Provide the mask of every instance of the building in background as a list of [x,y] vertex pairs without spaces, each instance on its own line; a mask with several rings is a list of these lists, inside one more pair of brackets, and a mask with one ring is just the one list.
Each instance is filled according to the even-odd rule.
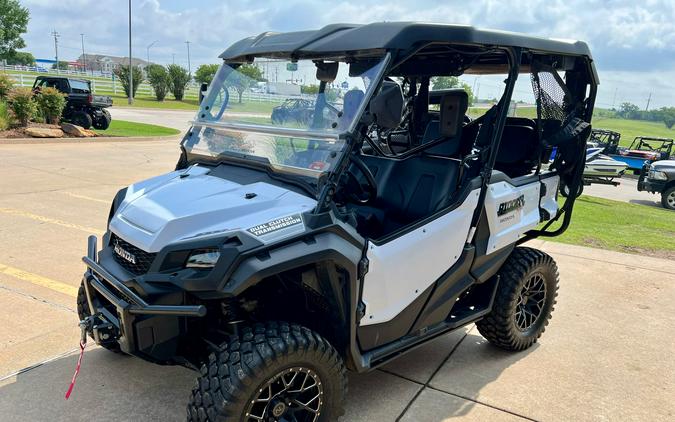
[[[126,65],[130,62],[128,57],[120,57],[107,55],[91,54],[87,54],[85,55],[80,55],[77,61],[82,66],[86,66],[87,71],[95,71],[107,74],[111,74],[118,65]],[[144,60],[136,58],[132,58],[132,65],[139,66],[143,71],[149,63]],[[86,61],[84,60],[86,55]]]

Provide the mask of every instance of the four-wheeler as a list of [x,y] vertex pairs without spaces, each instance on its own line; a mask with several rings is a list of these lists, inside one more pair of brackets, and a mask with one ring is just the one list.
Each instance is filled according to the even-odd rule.
[[[556,197],[561,180],[574,191],[581,183],[598,79],[588,46],[582,42],[560,41],[457,25],[388,22],[364,25],[334,24],[315,31],[263,34],[238,41],[221,54],[222,63],[181,146],[182,152],[174,171],[128,186],[114,197],[100,251],[91,235],[77,304],[83,330],[105,348],[161,364],[181,364],[199,371],[187,407],[188,421],[334,421],[342,414],[347,371],[369,371],[439,336],[471,323],[495,346],[515,352],[529,348],[543,334],[556,302],[559,274],[554,260],[546,253],[523,245],[527,240],[563,234],[571,222],[575,195],[559,203]],[[297,122],[251,123],[246,113],[222,112],[228,105],[222,92],[240,78],[239,65],[262,62],[281,74],[302,67],[309,83],[318,85],[312,120],[299,127]],[[500,100],[480,117],[467,119],[468,95],[462,88],[429,92],[434,76],[487,75],[505,82]],[[537,101],[536,119],[508,117],[512,93],[519,77],[531,82]],[[338,79],[352,88],[335,104],[338,114],[327,113],[326,89]],[[386,146],[394,134],[397,140],[395,153]],[[557,148],[556,158],[549,163],[552,148]]]
[[616,160],[625,162],[630,170],[633,170],[635,174],[639,174],[645,162],[651,162],[659,160],[668,160],[673,150],[673,139],[666,138],[644,137],[636,137],[627,149],[618,151],[618,154],[611,154],[610,157]]
[[590,135],[589,144],[595,144],[596,147],[602,148],[602,154],[618,154],[619,150],[619,145],[621,137],[621,133],[605,129],[597,129],[593,128]]
[[675,210],[675,160],[662,160],[651,163],[645,163],[640,175],[637,187],[638,191],[646,191],[652,193],[661,193],[661,203],[665,209]]
[[93,95],[91,87],[91,82],[89,80],[52,76],[38,76],[33,85],[33,90],[37,96],[43,87],[52,87],[67,95],[67,99],[63,114],[63,120],[88,129],[93,126],[95,129],[104,130],[109,127],[111,120],[111,116],[107,108],[112,106],[112,98],[108,96]]

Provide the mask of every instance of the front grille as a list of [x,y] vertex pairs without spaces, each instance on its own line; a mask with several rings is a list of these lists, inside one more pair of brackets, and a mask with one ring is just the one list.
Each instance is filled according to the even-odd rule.
[[130,272],[136,275],[147,273],[150,266],[156,257],[156,253],[149,253],[142,250],[123,240],[113,233],[111,235],[111,245],[113,248],[113,255],[116,262]]

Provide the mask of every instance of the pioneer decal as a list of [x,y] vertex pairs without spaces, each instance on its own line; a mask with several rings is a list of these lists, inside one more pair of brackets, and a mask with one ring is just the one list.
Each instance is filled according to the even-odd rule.
[[255,236],[259,237],[269,235],[278,231],[296,226],[303,226],[303,221],[300,214],[294,214],[289,216],[278,218],[265,223],[248,228],[247,231]]
[[524,195],[518,196],[518,198],[501,203],[497,212],[497,216],[501,216],[517,210],[525,206],[525,200]]

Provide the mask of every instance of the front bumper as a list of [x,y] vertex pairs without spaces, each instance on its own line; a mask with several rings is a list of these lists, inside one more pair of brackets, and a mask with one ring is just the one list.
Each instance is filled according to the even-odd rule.
[[[180,332],[179,317],[202,317],[206,315],[206,307],[202,305],[150,305],[140,296],[99,264],[96,259],[97,243],[97,236],[89,236],[87,256],[81,258],[87,267],[83,280],[88,304],[92,315],[96,315],[99,322],[93,329],[92,336],[97,343],[116,341],[124,352],[130,354],[139,354],[152,360],[163,360],[165,354],[170,357],[170,353],[162,353],[163,348],[159,346],[168,342],[176,342],[176,337]],[[103,333],[98,332],[99,328],[106,331]]]
[[638,191],[645,191],[653,193],[659,193],[664,191],[667,181],[655,180],[650,179],[641,177],[638,181],[637,187]]

